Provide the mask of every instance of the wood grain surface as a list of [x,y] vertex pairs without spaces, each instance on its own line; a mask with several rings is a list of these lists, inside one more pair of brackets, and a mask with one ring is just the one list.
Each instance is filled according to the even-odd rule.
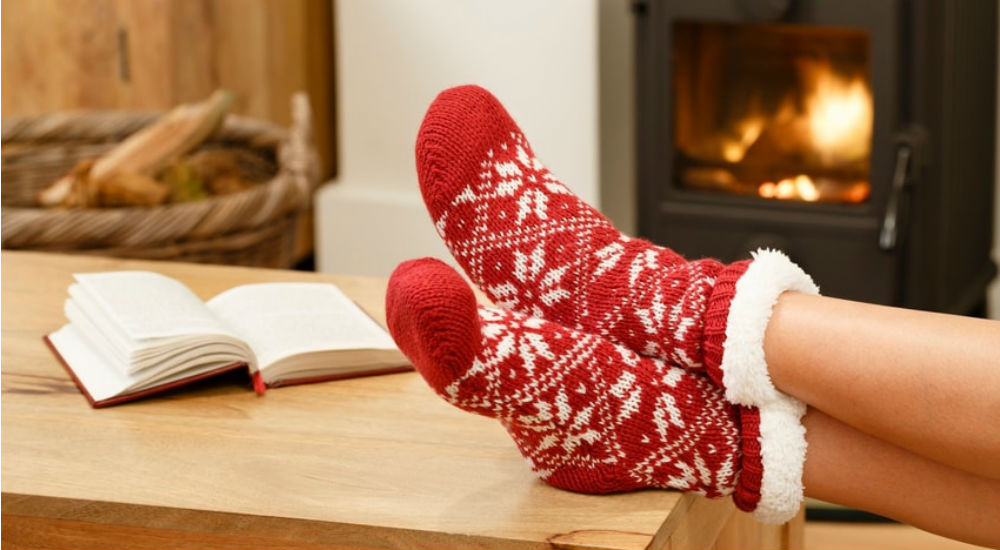
[[382,323],[385,281],[297,272],[4,251],[2,255],[2,411],[3,543],[5,548],[59,547],[68,548],[320,547],[619,548],[712,547],[716,540],[753,542],[746,547],[787,547],[790,530],[762,527],[737,514],[728,499],[713,501],[669,491],[647,491],[605,496],[576,494],[551,488],[537,481],[498,423],[457,410],[435,396],[415,372],[276,389],[258,398],[239,375],[109,409],[91,409],[40,339],[63,323],[62,305],[73,272],[119,269],[150,269],[181,280],[204,299],[242,282],[332,280]]

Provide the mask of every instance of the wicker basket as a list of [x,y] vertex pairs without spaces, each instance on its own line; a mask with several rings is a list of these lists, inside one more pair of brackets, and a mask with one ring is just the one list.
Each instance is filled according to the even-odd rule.
[[132,133],[153,122],[160,114],[120,112],[81,112],[5,118],[2,124],[2,248],[107,255],[122,257],[285,268],[293,266],[299,217],[308,209],[319,174],[317,157],[310,138],[310,117],[307,98],[302,93],[293,97],[293,126],[289,129],[231,114],[207,143],[214,146],[247,148],[274,159],[277,164],[275,177],[246,191],[196,201],[151,207],[52,209],[31,207],[34,194],[70,170],[79,160],[98,156]]

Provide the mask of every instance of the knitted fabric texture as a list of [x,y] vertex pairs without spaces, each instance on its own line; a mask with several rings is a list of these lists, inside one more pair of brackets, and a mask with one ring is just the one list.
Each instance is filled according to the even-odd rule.
[[[609,340],[641,354],[689,369],[702,369],[715,384],[724,389],[727,401],[754,409],[759,416],[757,453],[762,457],[756,519],[779,523],[794,514],[803,494],[801,478],[806,446],[800,419],[806,406],[773,387],[763,352],[764,337],[773,306],[784,291],[819,293],[809,276],[780,252],[760,249],[751,259],[726,265],[711,259],[688,261],[671,250],[620,234],[606,218],[571,193],[540,161],[506,110],[487,90],[474,86],[462,86],[443,91],[428,109],[418,134],[416,150],[418,176],[423,197],[439,234],[470,278],[498,305]],[[751,507],[749,495],[742,507]]]
[[402,263],[391,276],[387,294],[387,320],[391,334],[429,384],[440,396],[461,409],[499,419],[533,469],[545,481],[560,488],[589,493],[603,493],[653,487],[670,488],[716,497],[733,493],[739,507],[752,510],[760,495],[759,420],[755,409],[739,409],[726,402],[720,389],[701,374],[647,358],[608,340],[515,312],[479,307],[464,280],[451,268],[436,260],[426,259]]
[[[737,277],[749,262],[739,262],[728,268],[714,259],[688,261],[671,250],[623,235],[602,215],[570,192],[536,157],[525,137],[500,103],[487,91],[473,85],[443,91],[429,108],[419,132],[416,149],[418,175],[423,196],[436,228],[454,257],[470,277],[497,305],[610,339],[643,354],[687,368],[705,367],[704,348],[706,321],[714,322],[717,335],[724,332],[729,301],[721,295],[713,302],[721,307],[708,312],[709,300],[722,269]],[[709,374],[721,385],[717,361]]]

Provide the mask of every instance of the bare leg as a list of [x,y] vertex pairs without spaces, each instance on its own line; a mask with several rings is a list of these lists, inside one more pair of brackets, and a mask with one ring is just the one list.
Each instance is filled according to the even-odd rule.
[[804,481],[807,496],[880,514],[947,537],[970,543],[1000,548],[1000,522],[996,522],[996,514],[1000,507],[1000,481],[983,478],[912,453],[854,429],[815,409],[810,409],[803,420],[807,428],[808,451],[804,471]]
[[1000,322],[907,310],[787,292],[780,297],[767,329],[764,345],[769,371],[777,388],[854,427],[923,456],[989,478],[1000,479]]

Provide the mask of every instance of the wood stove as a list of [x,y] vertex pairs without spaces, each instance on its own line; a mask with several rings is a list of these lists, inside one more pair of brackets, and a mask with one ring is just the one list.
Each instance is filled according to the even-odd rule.
[[994,193],[997,9],[996,0],[643,0],[634,4],[637,20],[637,93],[639,234],[690,257],[710,256],[731,262],[762,246],[782,249],[812,275],[825,294],[864,301],[965,314],[984,307],[986,287],[997,271],[990,258]]

